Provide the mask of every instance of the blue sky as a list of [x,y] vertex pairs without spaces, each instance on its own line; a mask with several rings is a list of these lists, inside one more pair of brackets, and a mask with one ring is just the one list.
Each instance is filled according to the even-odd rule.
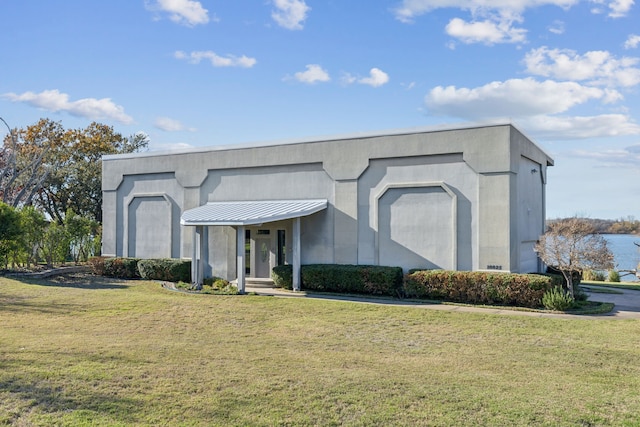
[[150,138],[152,150],[231,144],[473,122],[513,122],[556,160],[548,179],[548,217],[579,215],[595,218],[640,217],[640,6],[629,0],[298,0],[1,0],[3,20],[0,90],[0,114],[12,127],[25,127],[46,116],[68,128],[86,127],[92,120],[108,124],[125,136],[144,131]]

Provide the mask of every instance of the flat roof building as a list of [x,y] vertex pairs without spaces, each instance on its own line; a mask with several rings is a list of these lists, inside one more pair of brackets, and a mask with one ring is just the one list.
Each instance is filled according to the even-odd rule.
[[415,129],[259,144],[213,147],[171,152],[153,152],[103,156],[103,255],[145,258],[191,258],[194,283],[208,277],[238,278],[239,287],[244,290],[245,277],[268,278],[274,265],[293,264],[295,288],[299,288],[299,267],[305,264],[361,264],[460,270],[498,270],[512,272],[537,272],[542,268],[533,247],[545,226],[545,189],[547,169],[554,161],[511,123],[438,129]]

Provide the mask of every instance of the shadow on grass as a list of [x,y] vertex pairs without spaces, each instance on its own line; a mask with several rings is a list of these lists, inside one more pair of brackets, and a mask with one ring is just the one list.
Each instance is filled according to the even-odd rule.
[[[83,425],[93,419],[110,419],[118,424],[131,425],[138,423],[140,410],[144,405],[140,400],[130,397],[118,396],[118,391],[112,389],[119,386],[116,380],[108,390],[101,390],[90,380],[81,380],[83,373],[78,376],[70,370],[67,374],[61,375],[65,367],[60,368],[56,375],[51,375],[51,368],[57,364],[46,361],[48,359],[60,360],[63,366],[70,361],[75,360],[79,363],[87,361],[108,365],[118,359],[120,363],[128,363],[126,359],[119,360],[119,357],[61,352],[41,352],[42,361],[36,360],[27,361],[5,354],[5,358],[0,358],[0,395],[10,396],[14,422],[17,418],[26,417],[28,422],[20,425],[29,425],[29,418],[34,415],[38,417],[42,416],[51,418],[60,422],[59,417],[66,416],[71,412],[77,412],[72,418]],[[119,384],[120,387],[126,388],[126,384]]]
[[[112,418],[116,418],[119,423],[135,424],[137,419],[134,415],[140,407],[140,402],[131,398],[124,398],[105,393],[83,391],[80,395],[77,391],[69,392],[62,386],[53,384],[50,380],[43,379],[38,381],[25,379],[13,376],[0,381],[0,393],[7,392],[15,399],[19,400],[18,407],[24,407],[29,414],[35,411],[44,415],[49,414],[67,413],[71,411],[87,411],[91,413]],[[91,414],[86,414],[85,418],[91,418]]]
[[46,305],[35,302],[30,298],[19,296],[8,296],[0,295],[0,312],[23,313],[61,314],[62,313],[67,313],[71,310],[81,310],[84,306],[77,304],[64,303],[46,304]]
[[127,281],[114,278],[110,278],[79,273],[81,274],[73,274],[54,276],[42,279],[39,278],[15,276],[10,279],[29,285],[46,286],[55,287],[72,288],[92,290],[125,289],[130,287]]

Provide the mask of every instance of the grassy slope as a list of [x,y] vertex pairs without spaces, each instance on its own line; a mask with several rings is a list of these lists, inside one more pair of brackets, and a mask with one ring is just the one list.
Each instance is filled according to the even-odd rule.
[[542,319],[526,317],[472,314],[306,299],[290,299],[250,296],[214,296],[173,294],[150,282],[26,283],[0,278],[0,425],[431,425],[640,425],[640,347],[638,343],[639,321]]

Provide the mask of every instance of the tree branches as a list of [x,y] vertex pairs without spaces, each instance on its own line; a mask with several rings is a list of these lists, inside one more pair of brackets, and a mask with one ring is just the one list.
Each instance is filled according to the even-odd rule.
[[594,234],[595,230],[590,222],[582,218],[573,217],[565,220],[551,223],[546,233],[541,238],[534,248],[544,263],[561,271],[567,282],[568,292],[574,297],[573,282],[573,272],[581,273],[586,270],[601,269],[613,269],[613,255],[607,247],[607,241],[600,235]]

